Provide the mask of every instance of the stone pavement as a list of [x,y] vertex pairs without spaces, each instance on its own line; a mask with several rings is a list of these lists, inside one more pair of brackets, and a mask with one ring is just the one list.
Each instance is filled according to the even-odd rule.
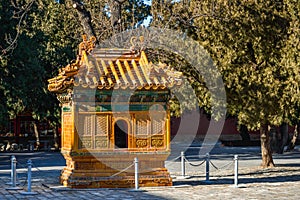
[[[57,152],[12,153],[0,153],[0,199],[14,200],[15,199],[38,199],[42,200],[51,199],[61,200],[78,199],[107,199],[109,200],[120,199],[201,199],[205,198],[214,199],[297,199],[300,197],[300,148],[298,145],[294,152],[288,152],[282,155],[274,155],[274,161],[277,166],[276,168],[264,169],[259,168],[260,160],[259,147],[224,147],[218,145],[211,151],[210,182],[205,182],[205,164],[195,167],[186,162],[186,178],[181,178],[180,158],[177,160],[175,155],[166,162],[166,166],[174,177],[173,182],[174,186],[170,187],[159,187],[141,188],[137,191],[132,189],[71,189],[62,187],[58,183],[58,176],[65,163],[61,155]],[[22,190],[7,190],[10,186],[5,184],[10,181],[10,157],[13,153],[16,157],[18,162],[18,179]],[[26,190],[26,162],[29,157],[33,161],[32,181],[32,191],[37,193],[37,195],[24,195],[20,193]],[[189,162],[193,165],[198,165],[204,161],[197,156],[193,156],[200,148],[196,146],[188,148],[185,153]],[[235,154],[239,154],[239,182],[238,187],[234,187],[233,181],[234,175],[234,167],[232,159]]]

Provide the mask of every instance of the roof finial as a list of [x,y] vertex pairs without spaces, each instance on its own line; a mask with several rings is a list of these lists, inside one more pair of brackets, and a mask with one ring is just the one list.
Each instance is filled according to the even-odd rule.
[[130,42],[132,46],[130,48],[131,51],[134,52],[139,52],[144,50],[145,49],[144,40],[144,36],[140,36],[139,39],[139,41],[137,41],[137,37],[135,36],[131,37],[131,38]]
[[79,55],[82,55],[82,51],[86,51],[88,53],[94,49],[96,42],[96,38],[93,36],[88,39],[87,40],[87,36],[85,34],[83,35],[82,36],[83,41],[79,44]]

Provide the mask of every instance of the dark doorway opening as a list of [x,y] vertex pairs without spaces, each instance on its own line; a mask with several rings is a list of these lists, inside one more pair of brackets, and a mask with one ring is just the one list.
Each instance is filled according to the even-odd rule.
[[128,148],[128,125],[126,121],[124,120],[118,120],[114,125],[114,132],[115,148]]

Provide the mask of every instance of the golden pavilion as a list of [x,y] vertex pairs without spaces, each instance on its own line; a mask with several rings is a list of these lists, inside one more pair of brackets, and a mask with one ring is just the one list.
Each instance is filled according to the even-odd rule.
[[165,167],[165,161],[170,153],[170,114],[168,102],[171,95],[170,89],[182,85],[181,73],[175,71],[165,64],[160,63],[156,65],[148,61],[145,51],[129,49],[104,49],[95,47],[95,38],[85,39],[79,46],[79,51],[76,61],[59,70],[59,75],[49,80],[48,90],[56,94],[62,108],[62,143],[61,151],[66,161],[66,165],[60,177],[60,182],[65,186],[74,188],[127,187],[134,187],[134,168],[132,164],[135,157],[139,158],[139,186],[172,186],[172,180],[168,171]]

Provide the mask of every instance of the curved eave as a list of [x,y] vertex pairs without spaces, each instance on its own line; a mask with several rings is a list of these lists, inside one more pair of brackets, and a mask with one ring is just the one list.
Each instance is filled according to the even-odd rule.
[[[118,51],[114,50],[94,50],[89,53],[82,51],[80,59],[75,63],[70,64],[63,68],[62,69],[57,77],[48,80],[48,91],[56,93],[64,93],[68,88],[79,87],[92,89],[107,90],[115,89],[124,90],[130,89],[133,90],[161,90],[170,89],[176,86],[180,86],[182,83],[182,73],[171,70],[162,65],[157,68],[150,62],[148,62],[146,54],[143,51],[139,54],[133,54],[127,50],[122,50]],[[92,58],[89,60],[88,54],[92,54],[95,60]],[[118,59],[111,60],[115,55]]]

